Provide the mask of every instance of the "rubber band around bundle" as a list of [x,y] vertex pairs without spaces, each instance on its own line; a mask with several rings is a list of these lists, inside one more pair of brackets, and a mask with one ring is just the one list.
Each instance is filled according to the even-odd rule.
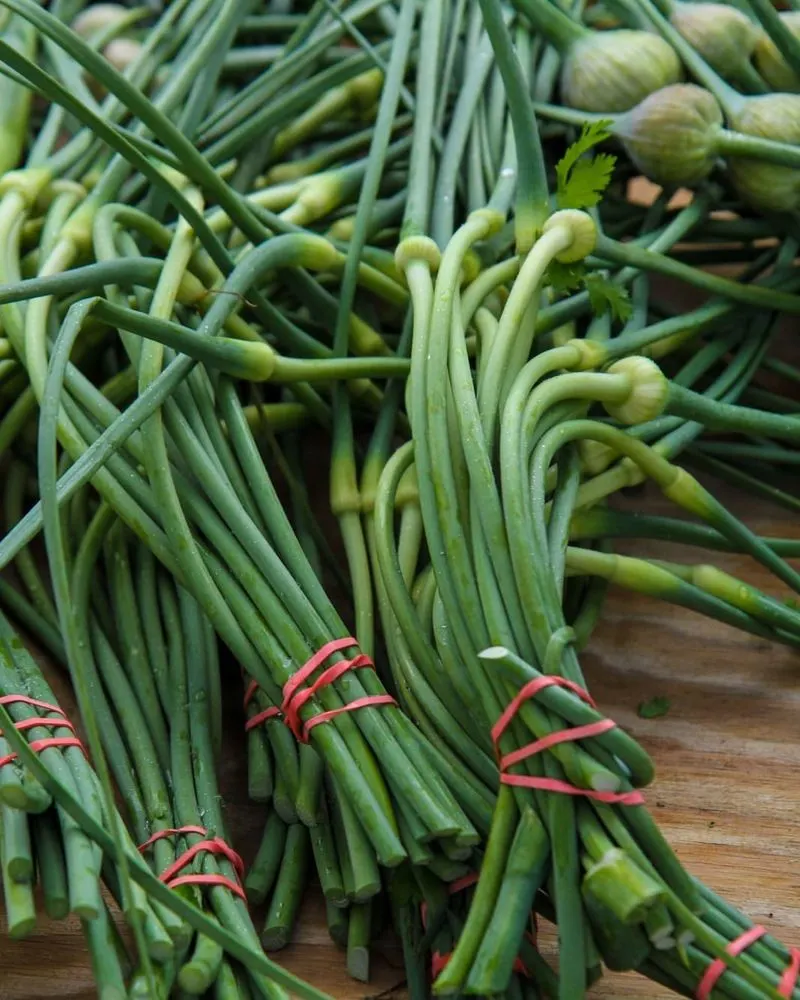
[[[450,883],[448,887],[448,894],[452,895],[462,891],[477,883],[479,878],[478,873],[472,872]],[[441,953],[435,950],[431,954],[431,975],[434,981],[444,969],[451,957],[452,952]],[[514,961],[513,971],[521,973],[531,979],[530,973],[519,956]],[[420,913],[423,929],[426,929],[427,921],[427,903],[423,900],[420,906]],[[529,931],[527,936],[535,946],[535,938]]]
[[332,683],[348,671],[361,668],[374,666],[372,659],[361,652],[351,659],[343,660],[324,670],[317,679],[307,686],[303,686],[314,672],[333,654],[357,646],[357,640],[352,637],[344,637],[327,642],[300,668],[286,682],[283,689],[283,701],[280,709],[285,722],[300,743],[308,743],[310,731],[316,726],[329,721],[339,715],[367,707],[397,704],[392,695],[369,695],[355,700],[337,708],[320,713],[304,723],[300,717],[300,710],[321,688]]
[[[37,753],[49,748],[60,748],[77,747],[85,754],[85,749],[75,733],[75,727],[66,716],[63,710],[58,706],[20,694],[0,695],[0,705],[7,705],[19,703],[44,710],[56,714],[61,717],[55,719],[39,716],[14,722],[14,728],[21,732],[38,726],[54,728],[64,728],[72,732],[73,736],[49,737],[33,741],[28,744],[29,748],[32,752]],[[14,761],[18,757],[17,753],[13,752],[0,757],[0,768]],[[0,729],[0,737],[3,735]]]
[[645,798],[640,791],[615,792],[581,788],[559,779],[526,775],[509,774],[508,769],[516,764],[549,748],[565,742],[571,742],[600,735],[613,729],[616,725],[612,720],[606,719],[582,726],[569,727],[547,735],[505,755],[500,756],[499,741],[522,705],[547,687],[556,686],[569,690],[592,708],[598,707],[588,693],[573,681],[554,675],[545,675],[533,679],[524,685],[509,703],[492,728],[491,736],[497,752],[501,783],[510,786],[523,787],[582,797],[608,804],[639,805],[644,804]]
[[[441,953],[433,951],[431,961],[431,978],[435,980],[444,969],[450,960],[452,953]],[[528,978],[533,978],[530,972],[524,964],[519,955],[515,960],[512,971],[520,973]],[[528,938],[533,937],[529,933]]]
[[[169,888],[192,884],[224,887],[246,901],[246,895],[240,883],[244,877],[244,864],[242,858],[226,842],[217,836],[199,841],[185,851],[159,875],[159,879]],[[194,860],[197,855],[205,852],[225,857],[233,867],[239,882],[233,881],[222,875],[211,873],[193,873],[185,875],[178,874]],[[205,838],[209,831],[202,827],[189,825],[179,828],[168,828],[154,834],[138,848],[142,853],[159,840],[174,836],[195,834]]]
[[[248,732],[272,718],[280,718],[282,714],[279,708],[271,706],[258,712],[248,719],[245,724],[245,731]],[[251,680],[245,692],[243,703],[243,707],[246,712],[249,705],[259,688],[258,681]]]
[[[728,966],[723,959],[717,958],[710,963],[698,985],[695,995],[696,1000],[709,1000],[712,992],[718,981],[727,970]],[[783,975],[777,987],[778,994],[787,998],[791,997],[800,978],[800,949],[792,948],[790,952],[790,963]],[[768,933],[762,925],[756,925],[745,932],[729,944],[724,951],[731,957],[736,957]]]

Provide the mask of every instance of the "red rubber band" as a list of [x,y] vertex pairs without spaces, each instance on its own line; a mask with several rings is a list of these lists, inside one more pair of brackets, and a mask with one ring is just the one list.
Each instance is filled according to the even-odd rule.
[[[478,882],[479,874],[473,872],[466,875],[449,883],[448,888],[449,896],[462,891]],[[423,929],[426,929],[427,921],[427,905],[424,898],[420,905],[420,913]]]
[[460,878],[455,880],[449,884],[449,894],[452,895],[464,890],[478,883],[479,877],[478,873],[473,872],[465,875]]
[[[38,726],[56,728],[65,728],[75,734],[75,726],[67,719],[63,710],[58,706],[20,694],[11,694],[0,697],[0,705],[7,705],[19,703],[38,708],[58,715],[59,719],[36,717],[23,720],[14,723],[14,728],[21,732]],[[36,754],[48,748],[65,748],[74,746],[86,752],[80,740],[75,735],[68,737],[48,737],[28,743],[29,749]],[[18,756],[17,752],[12,752],[0,758],[0,768],[16,760]]]
[[[452,952],[443,953],[433,950],[431,960],[431,978],[435,980],[450,960]],[[472,872],[450,883],[448,889],[450,895],[457,893],[477,883],[479,879],[479,873]],[[519,956],[515,960],[512,971],[521,973],[531,979],[530,973]],[[426,929],[427,917],[427,905],[423,899],[420,909],[423,930]],[[534,935],[530,932],[525,933],[535,948],[536,942]]]
[[[158,879],[171,888],[175,888],[180,885],[194,884],[205,885],[217,885],[228,889],[245,901],[246,895],[240,884],[236,883],[222,875],[213,873],[194,873],[181,876],[177,874],[191,863],[198,854],[205,852],[224,856],[233,866],[238,879],[242,880],[244,876],[244,864],[242,858],[218,836],[195,843],[177,858],[175,862],[162,872]],[[164,838],[187,834],[197,834],[204,837],[208,832],[205,828],[197,826],[186,826],[179,828],[171,828],[160,831],[153,835],[139,847],[139,851],[143,852],[154,843]]]
[[787,998],[791,997],[797,985],[800,974],[800,949],[792,947],[790,950],[791,961],[780,981],[778,987],[778,993]]
[[[726,964],[722,959],[718,958],[713,960],[706,970],[696,990],[696,1000],[708,1000],[714,987],[727,968]],[[756,925],[741,935],[728,945],[725,950],[729,956],[735,957],[766,934],[766,929],[760,925]]]
[[272,718],[281,718],[281,712],[277,707],[271,706],[259,712],[246,721],[245,726],[245,731],[248,732]]
[[287,723],[294,732],[301,729],[302,724],[299,714],[302,708],[321,688],[334,682],[342,675],[350,670],[373,666],[373,661],[363,653],[359,653],[355,658],[343,660],[324,670],[316,680],[308,686],[298,690],[287,700],[284,695],[283,708]]
[[[264,723],[270,719],[281,717],[281,711],[276,707],[272,706],[256,713],[245,722],[245,731],[248,732]],[[259,688],[258,682],[251,679],[246,689],[243,701],[243,708],[246,711]]]
[[246,689],[243,701],[243,708],[246,710],[250,702],[253,698],[259,687],[258,682],[251,679],[251,680]]
[[[531,973],[525,965],[521,957],[517,956],[511,971],[523,974],[527,978],[532,979],[533,977]],[[537,947],[536,934],[532,931],[526,931],[525,936],[530,942],[534,949]],[[532,914],[532,922],[535,932],[535,914]]]
[[605,719],[598,722],[551,733],[525,746],[502,757],[500,761],[501,770],[505,770],[525,759],[553,746],[563,743],[600,735],[614,728],[616,724],[610,719]]
[[206,828],[198,826],[187,826],[179,828],[169,828],[159,831],[151,836],[149,839],[139,846],[138,851],[143,852],[153,844],[162,839],[165,839],[170,837],[187,833],[195,833],[204,836],[208,833]]
[[[28,745],[31,751],[37,753],[49,748],[59,748],[76,747],[80,749],[85,753],[85,750],[80,740],[75,737],[56,737],[34,741]],[[11,753],[3,757],[0,757],[0,768],[17,759],[18,755],[15,753]]]
[[163,871],[159,877],[161,881],[169,884],[176,875],[191,863],[199,853],[210,853],[224,856],[233,866],[240,879],[244,876],[244,865],[240,856],[220,838],[214,837],[195,843],[179,856],[173,864]]
[[22,694],[8,694],[10,695],[0,696],[0,705],[4,705],[20,703],[39,708],[64,716],[64,712],[59,706],[35,699],[29,697]]
[[[782,996],[787,998],[791,997],[800,977],[800,949],[790,948],[791,960],[778,985],[777,992]],[[708,1000],[713,989],[720,978],[728,968],[726,964],[722,959],[716,958],[708,967],[697,988],[696,995],[697,1000]],[[726,947],[726,951],[732,958],[737,956],[768,933],[763,926],[756,925],[737,938]]]
[[283,689],[284,706],[293,698],[296,691],[321,664],[332,654],[348,648],[357,647],[357,640],[352,637],[345,637],[328,642],[324,645],[297,671],[286,682]]
[[452,953],[450,952],[443,954],[437,951],[433,951],[431,958],[431,974],[433,979],[435,980],[447,965],[451,957]]
[[[479,876],[477,872],[472,872],[450,883],[448,887],[449,894],[453,895],[470,887],[478,882]],[[431,974],[434,981],[450,960],[451,952],[443,954],[433,950],[431,958]],[[528,971],[518,956],[514,964],[514,971],[521,972],[530,978]],[[424,900],[421,904],[420,911],[423,928],[426,929],[427,917],[427,906]]]
[[535,678],[524,685],[503,712],[491,730],[492,742],[497,743],[523,703],[533,698],[542,690],[552,686],[556,686],[568,689],[593,708],[597,707],[595,702],[585,690],[575,683],[564,678],[554,675],[548,675]]
[[632,806],[645,804],[645,799],[640,791],[631,791],[621,793],[580,788],[558,779],[521,775],[501,774],[500,779],[502,784],[517,787],[524,787],[579,797],[585,797],[592,800],[608,804],[619,804]]
[[307,743],[310,730],[317,725],[327,722],[339,715],[367,707],[376,707],[384,705],[395,705],[396,701],[391,695],[385,694],[383,695],[365,696],[338,708],[321,713],[311,719],[305,723],[300,737],[300,742]]
[[573,681],[554,675],[536,677],[523,686],[508,705],[492,728],[491,734],[498,756],[501,783],[509,786],[522,787],[587,798],[608,804],[641,805],[646,801],[640,791],[614,792],[580,788],[562,780],[551,778],[509,774],[506,769],[552,746],[600,735],[614,728],[616,724],[611,720],[602,720],[583,726],[570,727],[547,735],[503,756],[499,756],[499,741],[522,705],[547,687],[556,686],[568,689],[593,708],[597,706],[588,693]]
[[[431,958],[431,972],[432,978],[434,981],[444,969],[452,956],[452,952],[442,953],[434,951]],[[513,972],[521,973],[528,978],[532,978],[531,974],[519,956],[515,960],[512,969]],[[531,938],[530,933],[527,937]]]
[[[307,686],[302,686],[328,657],[335,653],[358,646],[357,640],[350,636],[330,641],[321,647],[307,662],[286,681],[283,690],[283,699],[280,710],[286,724],[300,743],[308,743],[310,731],[317,725],[328,722],[336,716],[362,708],[396,704],[395,699],[388,694],[365,696],[338,708],[320,713],[304,723],[300,717],[300,710],[321,688],[332,683],[345,673],[351,670],[374,666],[372,659],[360,652],[355,657],[341,661],[324,670],[316,680]],[[262,714],[262,722],[278,713],[278,709]]]
[[191,884],[210,885],[220,886],[227,889],[246,902],[246,894],[240,885],[218,874],[193,874],[191,875],[182,876],[172,880],[167,884],[169,888],[176,888],[181,885]]
[[[56,719],[41,717],[31,717],[31,718],[19,721],[14,724],[15,729],[22,731],[39,726],[47,726],[65,728],[75,733],[75,727],[67,718]],[[3,736],[3,731],[0,729],[0,736]]]

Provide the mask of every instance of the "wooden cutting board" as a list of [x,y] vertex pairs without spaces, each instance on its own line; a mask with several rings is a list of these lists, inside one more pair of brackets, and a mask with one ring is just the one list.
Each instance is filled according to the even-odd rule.
[[[800,762],[800,658],[791,651],[745,635],[684,610],[615,589],[583,663],[591,690],[602,709],[641,741],[657,762],[658,774],[647,800],[669,841],[689,870],[788,943],[800,944],[797,860],[800,855],[800,784],[795,780]],[[55,925],[42,921],[39,931],[23,944],[7,941],[0,916],[0,1000],[87,1000],[94,995],[79,926],[70,921]],[[350,981],[343,969],[343,956],[329,940],[319,899],[307,899],[294,944],[276,957],[290,969],[341,1000],[403,993],[400,956],[391,941],[375,949],[371,983]],[[222,779],[234,843],[248,862],[256,851],[262,810],[247,801],[244,779],[244,749],[234,706]],[[714,488],[759,533],[800,538],[800,526],[785,512],[759,504],[718,485]],[[635,975],[608,975],[591,993],[592,998],[665,998],[673,995]],[[745,557],[717,555],[714,563],[774,594],[786,596],[783,587]],[[637,542],[632,548],[639,553],[693,561],[704,558],[695,550]],[[637,717],[637,704],[656,695],[666,696],[672,704],[667,716],[647,721]],[[667,502],[652,494],[647,501],[652,512],[669,512]]]

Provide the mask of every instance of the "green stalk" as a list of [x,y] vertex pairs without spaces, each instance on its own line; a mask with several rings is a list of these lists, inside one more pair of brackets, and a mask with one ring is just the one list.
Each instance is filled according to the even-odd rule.
[[280,950],[290,942],[305,887],[309,848],[309,833],[305,825],[297,823],[288,827],[283,855],[261,937],[264,948],[268,951]]
[[220,972],[223,960],[224,953],[219,944],[202,935],[198,935],[190,958],[181,966],[177,979],[180,988],[193,996],[200,996],[206,993],[212,986]]
[[[31,105],[33,95],[29,89],[15,80],[4,77],[0,83],[0,106],[3,110],[0,125],[0,148],[3,152],[0,156],[0,176],[19,166],[28,130]],[[20,51],[29,59],[35,59],[38,39],[38,34],[33,26],[19,17],[12,16],[4,27],[2,33],[4,41]]]
[[549,195],[542,149],[535,116],[530,98],[530,92],[502,14],[502,9],[498,0],[480,0],[481,10],[503,80],[514,131],[518,169],[517,196],[515,214],[515,226],[517,253],[524,254],[531,248],[549,213]]
[[598,258],[622,265],[660,274],[686,282],[704,290],[742,304],[770,310],[774,309],[794,313],[800,312],[800,296],[774,288],[768,288],[760,284],[744,284],[697,269],[649,249],[641,248],[629,243],[622,244],[600,233],[594,253]]
[[335,945],[339,948],[346,948],[347,942],[349,922],[349,909],[335,905],[326,899],[325,905],[326,915],[326,921],[330,938]]
[[[570,538],[574,540],[584,540],[613,537],[642,538],[676,542],[719,551],[733,551],[732,543],[717,531],[706,525],[696,525],[686,521],[657,515],[618,511],[607,507],[575,510],[570,523]],[[761,537],[774,552],[788,558],[800,556],[800,541],[789,538]]]
[[666,407],[667,412],[674,413],[687,420],[695,421],[710,429],[721,431],[732,431],[769,437],[776,437],[792,441],[800,437],[800,421],[787,414],[780,414],[708,399],[705,395],[671,382]]
[[36,857],[36,864],[39,882],[44,900],[45,911],[50,920],[63,920],[69,912],[69,898],[66,863],[57,818],[54,813],[30,818]]
[[112,601],[120,611],[115,620],[120,642],[119,648],[126,675],[130,680],[155,749],[161,769],[167,768],[169,757],[167,728],[161,708],[154,676],[147,653],[147,647],[135,591],[124,530],[118,522],[110,528],[106,538],[106,566]]
[[352,890],[347,893],[355,902],[363,902],[379,892],[381,884],[379,872],[374,853],[366,837],[356,812],[335,781],[331,780],[329,784],[330,794],[329,798],[330,806],[337,818],[344,840],[339,845],[339,851],[346,850]]
[[792,31],[786,25],[773,5],[769,0],[746,0],[747,5],[753,13],[788,64],[796,74],[800,74],[800,41]]
[[547,833],[540,819],[532,809],[526,808],[523,812],[510,848],[505,871],[492,917],[469,974],[467,989],[471,992],[490,995],[502,993],[507,989],[512,975],[512,969],[526,925],[530,920],[534,897],[545,878],[549,857],[549,847]]
[[324,814],[321,821],[309,830],[312,850],[320,886],[327,904],[337,907],[343,907],[347,901],[344,890],[342,877],[332,828],[328,816]]
[[30,882],[19,882],[14,879],[9,868],[4,818],[5,806],[0,812],[0,882],[2,886],[5,905],[7,930],[9,937],[13,939],[22,939],[30,935],[36,924],[33,890]]
[[125,986],[124,974],[120,961],[121,944],[118,940],[116,928],[105,904],[104,903],[96,920],[82,921],[82,927],[89,951],[93,975],[99,1000],[125,1000],[127,993]]
[[[60,812],[61,832],[68,873],[70,909],[91,920],[96,915],[100,904],[98,881],[100,859],[97,851],[76,826],[64,814]],[[38,669],[6,621],[0,616],[0,632],[2,636],[2,647],[8,658],[11,669],[0,669],[0,691],[6,694],[19,693],[20,688],[29,691],[39,700],[54,703],[53,695],[39,674],[37,683]],[[42,750],[40,754],[43,764],[76,794],[81,796],[95,817],[99,817],[96,788],[82,753],[76,748],[61,749],[53,747]],[[25,731],[23,738],[36,740],[53,736],[72,736],[67,729],[37,727]],[[34,715],[35,710],[18,705],[11,708],[15,721]]]
[[286,825],[277,812],[270,812],[265,825],[260,845],[245,882],[248,898],[254,905],[262,903],[273,886],[284,852],[287,829]]
[[726,117],[734,119],[750,98],[739,93],[712,69],[696,51],[658,10],[652,0],[640,0],[640,5],[649,20],[673,47],[692,74],[714,94],[725,112]]
[[[353,233],[350,241],[339,293],[339,305],[334,336],[334,353],[341,355],[347,352],[349,318],[355,295],[359,262],[369,222],[376,200],[394,119],[396,115],[409,52],[416,13],[413,1],[404,0],[379,107],[365,174],[359,197]],[[333,397],[334,433],[333,437],[330,488],[331,508],[339,519],[352,581],[356,613],[356,636],[368,656],[374,649],[373,594],[365,542],[359,512],[361,503],[358,490],[351,411],[348,398],[342,387],[336,386]]]
[[[484,87],[492,67],[494,55],[489,37],[478,31],[471,31],[465,56],[471,69],[459,91],[442,152],[441,159],[433,194],[430,233],[442,251],[448,245],[453,234],[457,192],[457,176],[478,104],[482,96]],[[480,19],[475,7],[476,24],[480,29]]]
[[550,0],[513,0],[514,7],[522,13],[530,21],[534,28],[544,34],[547,39],[562,55],[574,44],[589,34],[588,29],[583,27],[563,12],[558,5]]
[[[38,568],[31,552],[23,549],[15,561],[16,568],[28,593],[29,598],[34,607],[47,622],[55,623],[56,615],[51,596]],[[4,499],[4,511],[8,531],[22,516],[25,490],[27,486],[28,470],[24,464],[13,462],[8,469]]]
[[371,901],[356,904],[350,908],[349,915],[347,943],[347,971],[351,977],[361,982],[369,982],[370,959],[369,944],[371,935],[372,915],[373,905]]
[[512,791],[502,784],[499,791],[492,823],[481,868],[481,875],[472,899],[467,919],[450,960],[435,981],[434,992],[438,995],[452,995],[460,993],[491,920],[502,885],[503,876],[513,838],[517,827],[518,815]]
[[5,803],[0,803],[0,825],[3,841],[0,851],[8,878],[20,884],[32,884],[34,880],[34,868],[33,853],[27,814],[19,810],[11,808]]
[[408,190],[405,211],[400,236],[401,240],[413,236],[426,235],[431,199],[431,148],[434,125],[436,84],[445,9],[444,0],[430,0],[425,4],[420,30],[421,38],[419,59],[417,65],[417,85],[416,106],[413,121],[413,135],[408,174]]
[[[215,940],[234,958],[253,971],[273,979],[304,1000],[331,1000],[328,996],[272,962],[262,953],[250,947],[245,939],[225,929],[221,925],[161,883],[146,867],[136,863],[134,848],[127,847],[131,878],[161,905],[185,920],[195,930]],[[10,730],[9,740],[14,751],[19,754],[23,764],[30,769],[51,794],[56,802],[71,818],[106,854],[114,855],[115,842],[111,835],[85,810],[79,800],[47,770],[13,727],[13,721],[4,707],[0,704],[0,727]]]

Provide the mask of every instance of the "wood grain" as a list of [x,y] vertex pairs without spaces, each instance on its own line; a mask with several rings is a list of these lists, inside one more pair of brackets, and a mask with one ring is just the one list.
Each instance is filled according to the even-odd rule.
[[[800,760],[797,721],[800,710],[800,673],[797,655],[684,610],[615,590],[583,662],[590,688],[604,711],[633,733],[655,757],[659,775],[647,798],[662,829],[688,869],[789,943],[800,942],[800,909],[796,906],[800,879],[794,863],[800,854],[800,834],[796,822],[800,800],[796,776]],[[0,1000],[84,1000],[94,995],[79,927],[72,921],[52,926],[43,919],[39,931],[24,944],[7,941],[0,922]],[[403,976],[398,951],[390,940],[375,949],[372,981],[367,985],[351,981],[344,972],[342,954],[329,942],[319,898],[307,900],[294,944],[277,956],[281,963],[341,1000],[354,1000],[401,988]],[[261,820],[260,810],[246,800],[243,747],[234,716],[221,778],[235,843],[248,861],[255,851]],[[788,515],[717,486],[740,516],[761,533],[797,537],[800,529]],[[592,998],[665,998],[673,995],[635,975],[609,975],[592,991]],[[745,557],[716,555],[715,563],[779,596],[783,588]],[[638,703],[657,694],[672,701],[668,716],[648,721],[636,716]],[[635,551],[694,561],[704,557],[676,546],[636,543]],[[649,495],[649,510],[667,512],[666,502]]]

